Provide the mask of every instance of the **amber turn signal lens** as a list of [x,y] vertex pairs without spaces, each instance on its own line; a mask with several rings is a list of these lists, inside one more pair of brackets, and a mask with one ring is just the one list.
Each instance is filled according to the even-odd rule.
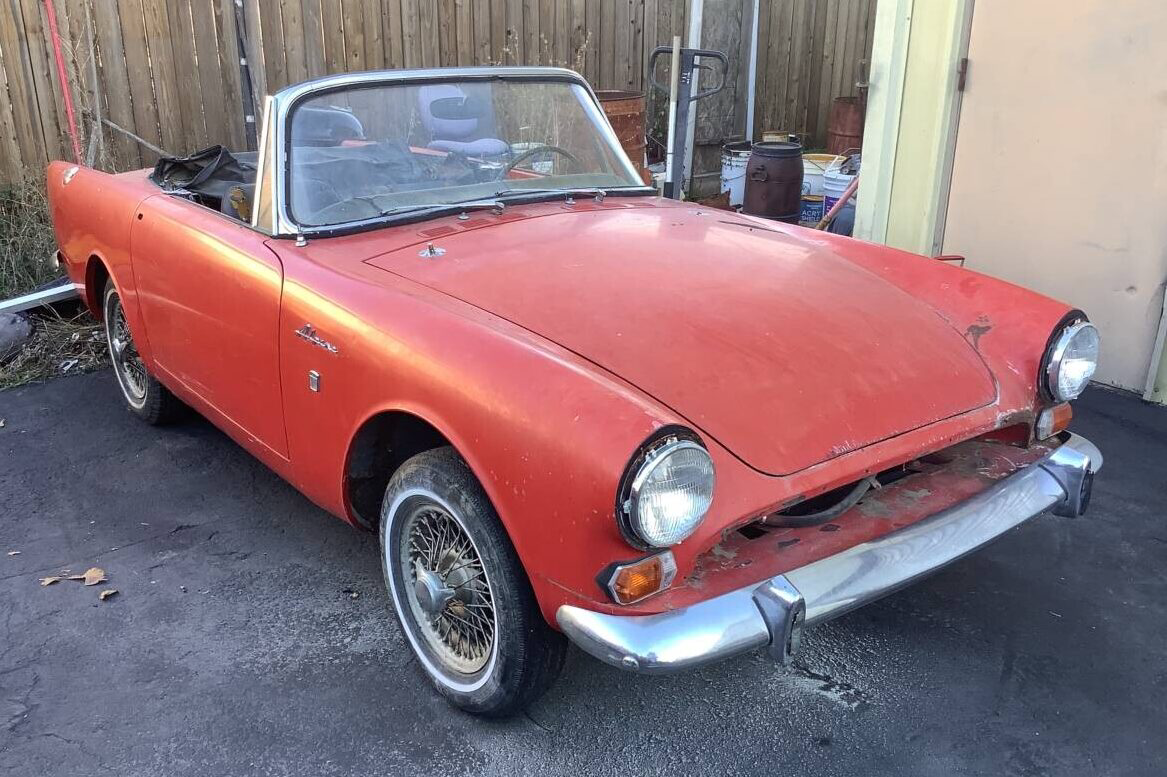
[[1072,417],[1072,406],[1068,403],[1064,403],[1044,409],[1039,415],[1035,427],[1035,435],[1038,440],[1045,440],[1068,428]]
[[615,601],[621,604],[629,604],[639,601],[668,587],[676,576],[676,562],[670,550],[627,564],[619,565],[614,568],[608,583],[609,591]]

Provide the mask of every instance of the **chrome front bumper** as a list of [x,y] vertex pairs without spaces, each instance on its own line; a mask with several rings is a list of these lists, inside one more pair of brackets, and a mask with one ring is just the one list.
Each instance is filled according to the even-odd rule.
[[1029,519],[1049,509],[1058,515],[1080,516],[1089,500],[1093,474],[1101,468],[1103,458],[1097,447],[1081,436],[1068,434],[1061,447],[968,500],[907,527],[765,581],[675,611],[643,616],[607,615],[567,604],[557,610],[557,624],[581,649],[614,666],[647,673],[676,671],[715,661],[765,646],[776,660],[786,663],[797,651],[802,628],[832,619],[907,585],[959,559]]

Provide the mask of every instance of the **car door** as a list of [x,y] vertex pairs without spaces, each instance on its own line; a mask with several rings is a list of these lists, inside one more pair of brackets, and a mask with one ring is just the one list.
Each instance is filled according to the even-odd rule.
[[262,454],[263,447],[285,459],[287,454],[279,371],[278,334],[283,275],[280,259],[264,244],[265,236],[228,216],[179,198],[159,194],[140,204],[131,231],[131,254],[146,333],[157,370],[193,394],[207,406],[202,408],[242,443]]

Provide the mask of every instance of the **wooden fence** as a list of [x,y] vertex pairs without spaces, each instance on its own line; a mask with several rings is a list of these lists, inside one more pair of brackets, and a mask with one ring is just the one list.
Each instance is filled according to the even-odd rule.
[[[83,157],[92,153],[96,164],[115,170],[152,164],[156,154],[109,123],[171,152],[187,152],[216,142],[242,148],[245,134],[234,0],[0,0],[0,183],[39,173],[47,159],[73,158],[66,103],[50,29],[49,3],[59,31],[67,88],[80,129]],[[247,52],[256,99],[288,84],[329,73],[383,68],[489,64],[560,64],[580,70],[597,88],[644,89],[647,54],[687,28],[682,4],[670,0],[242,0]],[[824,142],[829,104],[834,96],[854,94],[860,61],[869,56],[876,0],[761,0],[756,130],[776,129],[804,131],[814,144]],[[731,107],[722,99],[702,107],[708,129],[698,139],[711,143],[741,133],[751,0],[705,0],[703,45],[730,51],[734,96]],[[709,41],[712,28],[730,31],[728,40]],[[103,129],[90,150],[95,126]]]

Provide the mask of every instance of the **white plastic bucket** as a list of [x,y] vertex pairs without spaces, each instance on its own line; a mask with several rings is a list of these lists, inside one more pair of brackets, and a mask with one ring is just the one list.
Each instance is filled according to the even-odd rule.
[[[823,179],[824,208],[827,213],[837,203],[856,176],[852,174],[843,173],[840,169],[844,158],[840,157],[824,171]],[[856,196],[854,194],[844,208],[855,208]]]
[[724,145],[721,158],[722,166],[721,172],[720,193],[729,192],[729,204],[733,207],[742,206],[744,199],[746,176],[746,169],[751,151],[751,143],[746,141]]
[[652,178],[652,185],[659,192],[663,194],[666,174],[665,163],[662,162],[647,166]]
[[833,164],[837,163],[841,164],[843,158],[832,154],[803,154],[803,166],[804,170],[802,191],[802,195],[822,196],[824,192],[823,180],[826,170]]

